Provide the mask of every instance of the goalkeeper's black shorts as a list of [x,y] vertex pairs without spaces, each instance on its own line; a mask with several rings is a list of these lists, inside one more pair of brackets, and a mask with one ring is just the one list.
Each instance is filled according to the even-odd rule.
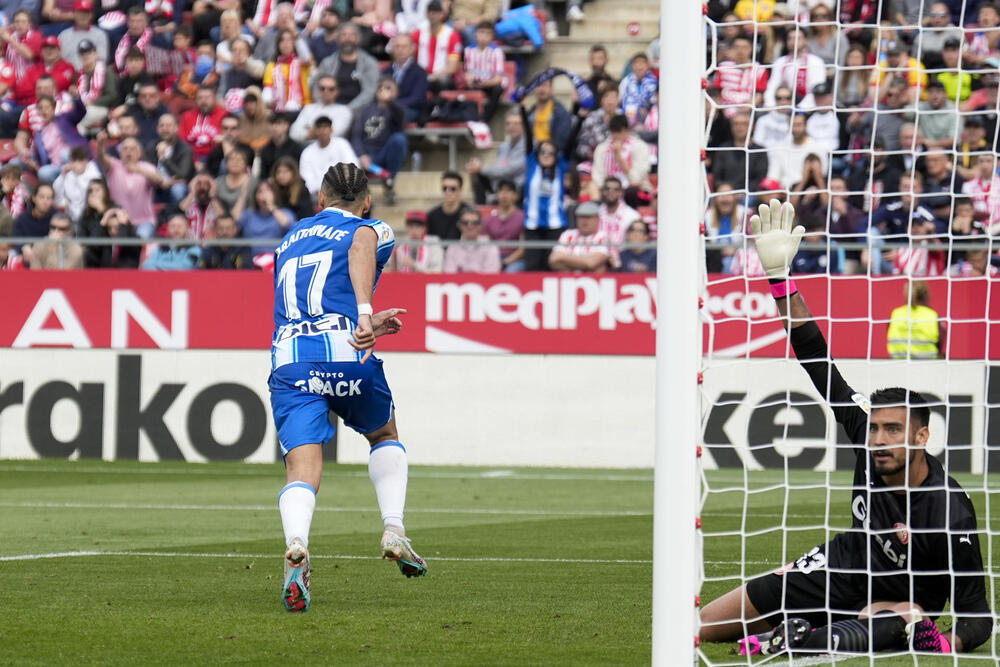
[[870,603],[868,585],[869,577],[862,571],[850,571],[850,566],[827,563],[828,544],[816,547],[793,562],[774,572],[749,580],[746,585],[747,594],[751,602],[765,620],[774,626],[783,621],[786,616],[804,618],[815,627],[821,627],[838,620],[857,617],[859,612]]

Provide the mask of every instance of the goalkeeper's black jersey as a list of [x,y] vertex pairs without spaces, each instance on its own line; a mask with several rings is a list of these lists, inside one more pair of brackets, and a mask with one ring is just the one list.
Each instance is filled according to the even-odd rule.
[[[955,480],[947,476],[940,461],[928,454],[929,475],[917,489],[888,488],[880,476],[871,472],[871,458],[866,447],[868,426],[867,397],[856,393],[844,380],[830,359],[826,342],[814,322],[792,330],[791,341],[796,354],[821,396],[826,398],[837,420],[844,428],[851,442],[857,445],[851,508],[852,528],[832,539],[826,551],[830,567],[871,572],[872,601],[912,601],[918,603],[932,616],[940,615],[948,599],[959,618],[955,629],[967,651],[986,640],[991,629],[975,510],[967,494]],[[963,613],[984,614],[979,617],[963,617]]]

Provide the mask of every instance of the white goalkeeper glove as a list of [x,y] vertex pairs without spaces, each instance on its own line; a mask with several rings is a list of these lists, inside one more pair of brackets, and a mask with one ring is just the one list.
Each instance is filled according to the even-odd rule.
[[795,214],[794,206],[787,202],[783,204],[773,198],[769,204],[760,204],[759,215],[752,216],[750,223],[751,231],[755,239],[759,259],[768,279],[783,279],[788,277],[790,265],[798,250],[805,229],[801,224],[793,227]]

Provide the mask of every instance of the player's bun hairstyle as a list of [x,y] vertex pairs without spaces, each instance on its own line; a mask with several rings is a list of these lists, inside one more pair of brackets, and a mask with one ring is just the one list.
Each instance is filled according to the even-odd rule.
[[363,201],[368,194],[368,179],[365,171],[355,164],[340,162],[330,167],[324,176],[321,187],[327,198],[332,202],[345,202],[352,204]]
[[881,407],[908,407],[911,422],[918,428],[929,426],[930,416],[930,410],[926,399],[918,392],[899,387],[891,387],[877,390],[870,395],[870,404],[873,409]]

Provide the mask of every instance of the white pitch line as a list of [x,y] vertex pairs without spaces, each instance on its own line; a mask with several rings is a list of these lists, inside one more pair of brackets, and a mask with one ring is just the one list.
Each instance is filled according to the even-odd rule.
[[[653,482],[652,475],[626,474],[541,473],[527,473],[501,469],[497,469],[473,472],[435,472],[410,469],[409,478],[445,479],[508,480],[634,482]],[[233,468],[222,470],[204,468],[181,469],[161,467],[151,464],[149,468],[73,468],[19,465],[0,465],[0,472],[33,472],[87,474],[131,474],[178,475],[251,476],[281,477],[272,471]],[[359,477],[368,478],[367,471],[342,471],[335,469],[329,474],[333,477]]]
[[[122,556],[172,558],[227,558],[273,560],[280,560],[280,554],[207,553],[121,551],[70,551],[33,554],[24,554],[5,556],[0,556],[0,562],[99,556]],[[434,556],[426,559],[430,562],[440,561],[447,562],[489,562],[512,563],[622,564],[651,564],[652,560],[632,559],[578,559],[554,558],[452,557]],[[344,554],[327,555],[312,553],[310,559],[339,560],[381,560],[381,557],[360,555]]]
[[[0,507],[21,508],[96,509],[210,511],[274,511],[277,505],[221,505],[173,504],[104,503],[66,502],[36,502],[30,501],[8,502],[0,501]],[[445,508],[407,508],[407,514],[461,514],[507,516],[562,516],[607,517],[652,516],[650,511],[602,511],[517,509]],[[364,513],[377,511],[376,507],[351,507],[317,506],[315,511],[322,511],[344,513]]]
[[710,561],[704,561],[704,564],[709,565],[752,565],[773,566],[777,567],[783,563],[778,562],[764,561],[745,561],[723,560],[714,560]]

